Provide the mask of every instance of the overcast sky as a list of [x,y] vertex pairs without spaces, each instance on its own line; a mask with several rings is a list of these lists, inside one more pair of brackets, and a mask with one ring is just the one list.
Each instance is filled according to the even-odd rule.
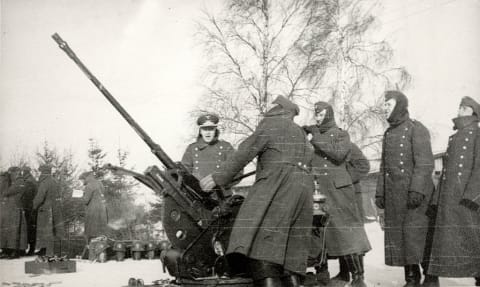
[[[156,141],[176,160],[180,159],[192,131],[188,113],[194,106],[201,91],[199,84],[204,59],[194,40],[195,22],[201,15],[201,8],[213,5],[215,1],[182,0],[1,0],[0,74],[0,167],[6,168],[14,155],[25,154],[32,156],[45,140],[57,148],[71,150],[82,167],[86,169],[88,138],[95,138],[110,155],[112,163],[116,148],[120,147],[130,152],[130,162],[140,171],[157,162],[140,139],[50,37],[55,32],[59,33],[85,64]],[[459,101],[465,94],[480,100],[480,0],[383,0],[384,6],[379,13],[379,23],[376,37],[388,39],[395,51],[394,65],[404,65],[413,76],[413,85],[405,92],[410,99],[411,116],[424,122],[434,136],[434,152],[445,148]]]

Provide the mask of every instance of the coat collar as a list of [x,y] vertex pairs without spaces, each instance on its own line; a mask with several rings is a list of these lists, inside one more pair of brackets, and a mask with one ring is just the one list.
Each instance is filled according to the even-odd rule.
[[475,116],[462,116],[464,117],[459,117],[452,119],[454,125],[453,129],[455,130],[459,130],[472,126],[478,126],[478,122],[479,122],[478,118]]

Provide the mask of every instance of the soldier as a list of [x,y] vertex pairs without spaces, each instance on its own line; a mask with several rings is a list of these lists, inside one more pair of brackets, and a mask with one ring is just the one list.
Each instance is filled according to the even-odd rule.
[[25,251],[27,247],[27,230],[25,214],[22,204],[22,197],[25,191],[25,184],[21,175],[21,169],[18,167],[10,167],[8,171],[11,179],[11,184],[6,191],[2,192],[5,199],[5,211],[4,216],[2,219],[2,223],[0,243],[0,248],[7,254],[9,259],[19,258],[21,252]]
[[85,229],[84,233],[88,243],[92,238],[107,234],[107,230],[108,218],[105,199],[104,196],[104,188],[102,183],[96,179],[93,171],[83,172],[78,179],[82,180],[85,187],[85,192],[83,196],[83,200],[86,206],[85,217]]
[[455,134],[450,136],[447,150],[443,160],[443,168],[438,189],[435,193],[432,204],[437,206],[437,212],[432,247],[430,264],[428,271],[433,277],[428,286],[439,286],[438,277],[477,277],[477,286],[480,286],[480,187],[480,132],[479,128],[480,106],[476,101],[469,97],[464,97],[461,101],[457,117],[453,119]]
[[39,167],[40,174],[38,186],[38,191],[33,201],[33,208],[37,214],[37,219],[36,224],[37,228],[36,235],[36,246],[37,254],[42,254],[45,252],[45,256],[51,256],[58,255],[54,249],[54,241],[63,239],[65,230],[64,229],[63,218],[61,208],[61,193],[59,183],[52,177],[52,166],[45,164]]
[[204,114],[197,119],[197,124],[199,127],[199,133],[196,141],[188,146],[182,158],[182,164],[199,180],[208,175],[214,173],[219,172],[221,163],[225,161],[235,150],[229,142],[219,139],[219,131],[217,127],[219,120],[218,116],[214,114]]
[[[430,142],[430,136],[428,131],[420,122],[410,119],[408,109],[408,100],[405,95],[398,91],[386,91],[385,96],[385,104],[387,115],[387,120],[390,126],[384,134],[380,171],[377,183],[376,202],[377,207],[385,210],[385,263],[390,266],[404,266],[406,287],[419,286],[421,278],[420,268],[419,264],[423,262],[425,246],[429,220],[426,214],[428,204],[433,188],[432,174],[434,167],[434,162]],[[422,264],[425,272],[426,265]]]
[[364,271],[361,256],[371,249],[357,205],[352,179],[347,171],[346,164],[351,152],[352,145],[348,133],[337,127],[332,106],[325,102],[320,101],[314,104],[316,124],[305,128],[308,133],[312,135],[311,142],[315,150],[315,155],[312,162],[312,171],[321,189],[326,196],[326,202],[330,219],[329,223],[326,228],[326,248],[329,257],[339,257],[344,264],[339,274],[331,280],[340,281],[346,283],[350,281],[350,272],[352,276],[351,286],[366,286],[364,282]]
[[[3,235],[2,235],[5,231],[3,227],[2,220],[2,218],[6,218],[7,214],[8,214],[6,198],[4,195],[9,187],[11,183],[10,177],[8,172],[2,172],[1,174],[0,172],[0,248],[2,248],[1,245],[2,246],[1,242],[3,241]],[[6,250],[2,250],[2,253],[0,254],[0,258],[4,258],[8,257]]]
[[33,255],[35,250],[36,232],[36,213],[33,209],[33,201],[37,192],[37,185],[36,180],[31,173],[30,167],[26,166],[22,168],[22,176],[25,183],[26,189],[24,195],[22,199],[26,217],[27,223],[27,233],[29,248],[28,255]]
[[299,112],[299,107],[280,95],[274,102],[275,106],[266,113],[253,134],[241,143],[238,149],[221,167],[222,173],[214,173],[201,180],[201,185],[204,190],[211,190],[215,185],[226,186],[243,167],[257,156],[256,179],[239,211],[234,224],[226,254],[230,256],[247,256],[248,264],[255,286],[277,287],[284,286],[300,286],[300,277],[305,274],[308,251],[312,226],[312,205],[313,181],[307,170],[311,160],[312,150],[303,130],[292,121]]

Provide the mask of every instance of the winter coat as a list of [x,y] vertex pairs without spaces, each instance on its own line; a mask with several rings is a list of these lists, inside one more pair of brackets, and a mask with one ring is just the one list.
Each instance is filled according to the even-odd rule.
[[[6,201],[6,197],[3,195],[7,190],[10,184],[10,181],[9,176],[7,172],[2,172],[4,173],[0,173],[0,240],[1,242],[2,226],[2,217],[3,219],[7,215],[7,211],[6,206],[7,208]],[[1,243],[0,241],[0,245],[1,247]]]
[[27,227],[25,215],[25,212],[22,205],[22,197],[25,192],[26,187],[23,179],[19,178],[12,182],[12,183],[3,193],[5,204],[1,207],[6,209],[3,213],[0,230],[1,228],[0,248],[23,250],[27,249]]
[[231,158],[221,165],[222,173],[213,174],[214,181],[221,186],[227,185],[241,169],[253,159],[257,157],[256,179],[239,211],[234,224],[226,254],[242,254],[250,258],[261,260],[281,265],[287,270],[299,273],[305,273],[312,223],[312,211],[313,181],[311,176],[305,171],[310,163],[313,152],[303,130],[290,119],[279,112],[272,112],[266,114],[253,134],[241,143],[238,149]]
[[365,217],[363,209],[363,199],[361,187],[360,180],[367,176],[370,169],[370,165],[368,160],[356,144],[352,143],[350,155],[346,165],[347,170],[352,180],[354,186],[356,201],[360,214],[363,223]]
[[64,238],[65,230],[61,208],[62,202],[60,187],[56,180],[50,175],[46,174],[42,174],[39,179],[38,191],[33,201],[33,207],[37,212],[37,221],[36,244],[36,249],[46,248],[46,255],[50,256],[54,255],[53,244],[54,240]]
[[[389,127],[384,135],[380,170],[377,184],[376,197],[384,198],[385,206],[385,264],[392,266],[403,266],[413,264],[418,264],[423,260],[428,223],[428,218],[426,214],[429,199],[433,190],[432,174],[434,167],[434,162],[431,148],[429,131],[419,122],[409,118],[408,113],[399,124]],[[408,194],[411,190],[424,195],[424,199],[419,207],[412,209],[407,209]]]
[[443,169],[438,189],[435,194],[433,204],[438,206],[435,228],[432,246],[430,265],[428,270],[429,274],[445,277],[480,277],[480,211],[475,211],[467,207],[470,200],[480,205],[480,132],[477,121],[469,117],[455,119],[462,122],[457,124],[458,130],[454,135],[450,136],[447,150],[443,160]]
[[108,218],[105,199],[104,198],[104,188],[101,182],[93,177],[94,176],[89,176],[86,180],[85,192],[83,198],[84,202],[86,206],[85,217],[85,229],[84,233],[87,238],[96,237],[103,235],[106,235],[107,231]]
[[196,141],[188,146],[182,158],[182,163],[193,175],[199,179],[199,180],[208,175],[214,173],[219,172],[221,163],[225,161],[235,150],[229,142],[221,140],[216,140],[211,144],[204,142],[202,138],[200,138]]
[[358,208],[354,190],[352,180],[346,168],[346,162],[350,154],[352,144],[351,143],[348,133],[334,126],[322,133],[318,127],[313,126],[308,129],[312,132],[312,138],[311,142],[315,149],[315,155],[312,162],[312,171],[316,180],[320,186],[320,191],[326,195],[326,200],[327,212],[330,219],[326,229],[325,235],[327,252],[329,256],[341,256],[351,254],[362,254],[368,252],[371,248],[364,228],[362,219]]

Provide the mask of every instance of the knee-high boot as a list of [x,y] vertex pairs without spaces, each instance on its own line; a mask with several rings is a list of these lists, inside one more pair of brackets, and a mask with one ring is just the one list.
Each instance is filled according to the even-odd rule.
[[419,287],[420,285],[421,274],[419,265],[406,265],[405,267],[404,265],[405,279],[406,283],[403,287]]
[[353,287],[365,287],[367,286],[365,282],[364,281],[364,273],[363,260],[361,259],[361,255],[356,254],[346,255],[345,257],[348,268],[348,269],[352,275],[352,282],[349,284]]

